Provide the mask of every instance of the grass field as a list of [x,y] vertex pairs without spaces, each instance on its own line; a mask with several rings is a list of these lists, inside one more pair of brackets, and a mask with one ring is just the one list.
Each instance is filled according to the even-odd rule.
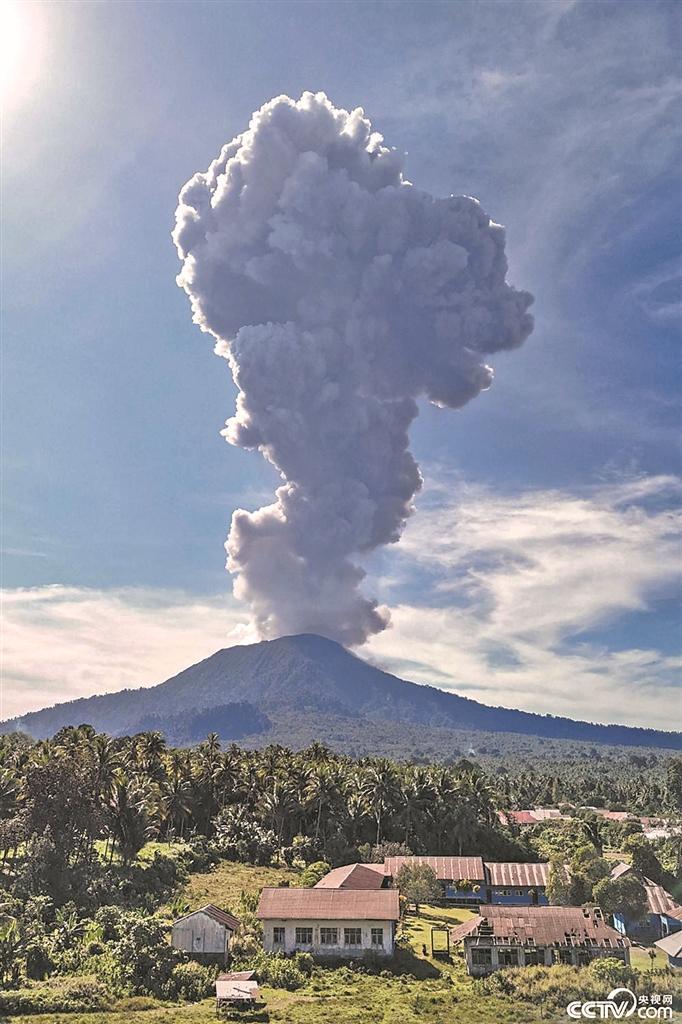
[[[227,1018],[245,1024],[533,1024],[541,1020],[555,1024],[568,1020],[564,1012],[542,1016],[541,1009],[531,1004],[481,993],[480,987],[467,976],[461,951],[453,949],[450,960],[430,957],[431,927],[461,923],[472,916],[471,911],[422,905],[419,915],[408,914],[401,929],[405,939],[393,965],[377,977],[347,969],[319,968],[305,986],[294,993],[263,987],[264,1008],[255,1013],[241,1012]],[[217,1021],[213,1000],[181,1006],[140,998],[120,1001],[107,1012],[19,1016],[11,1018],[12,1024],[200,1024]],[[284,869],[259,868],[224,861],[211,871],[192,875],[182,893],[193,908],[209,902],[237,911],[241,891],[257,892],[262,886],[295,881],[298,873]],[[648,970],[651,962],[645,950],[634,949],[633,963],[641,970]]]

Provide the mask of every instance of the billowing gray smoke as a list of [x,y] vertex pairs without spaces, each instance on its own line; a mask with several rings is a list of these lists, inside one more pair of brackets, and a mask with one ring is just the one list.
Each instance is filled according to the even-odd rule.
[[490,220],[476,200],[464,196],[437,200],[404,179],[402,154],[386,147],[362,112],[336,109],[324,94],[305,93],[298,102],[282,95],[254,114],[248,130],[226,145],[206,172],[196,174],[181,191],[173,237],[184,265],[177,281],[190,296],[195,321],[218,340],[214,351],[228,360],[239,392],[236,412],[223,433],[231,444],[261,451],[283,478],[274,503],[253,512],[235,510],[226,547],[236,595],[250,604],[261,637],[313,631],[354,646],[387,626],[388,612],[359,591],[364,574],[353,558],[400,537],[422,479],[408,447],[408,431],[421,396],[442,407],[459,408],[491,384],[492,370],[485,363],[486,354],[519,346],[532,330],[531,296],[507,285],[504,229]]

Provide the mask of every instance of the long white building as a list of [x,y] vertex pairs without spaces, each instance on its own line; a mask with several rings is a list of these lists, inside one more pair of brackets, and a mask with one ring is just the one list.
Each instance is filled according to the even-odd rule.
[[398,891],[394,889],[363,890],[320,888],[263,888],[256,916],[263,922],[265,951],[290,953],[304,951],[320,956],[355,958],[371,951],[379,955],[390,956],[394,951],[396,927],[400,916]]

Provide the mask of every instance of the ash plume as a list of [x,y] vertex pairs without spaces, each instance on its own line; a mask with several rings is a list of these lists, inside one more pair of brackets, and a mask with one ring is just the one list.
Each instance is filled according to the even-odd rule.
[[279,96],[254,113],[248,129],[225,146],[206,172],[195,174],[180,193],[173,236],[183,265],[177,281],[190,297],[195,323],[216,338],[215,352],[228,360],[238,391],[236,411],[222,432],[231,445],[258,450],[277,468],[283,481],[271,504],[252,512],[235,510],[226,546],[236,597],[249,603],[261,638],[312,631],[354,646],[386,627],[389,612],[360,590],[365,573],[355,560],[378,546],[398,541],[421,484],[420,470],[409,450],[409,430],[422,396],[438,406],[457,409],[490,386],[493,374],[484,357],[519,346],[532,330],[531,296],[506,284],[505,229],[491,221],[475,198],[435,198],[404,179],[402,154],[387,146],[359,108],[351,112],[334,107],[323,93],[304,93],[299,101]]

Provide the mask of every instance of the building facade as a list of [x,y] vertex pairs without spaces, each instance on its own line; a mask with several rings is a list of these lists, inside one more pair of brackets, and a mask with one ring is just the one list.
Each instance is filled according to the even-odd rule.
[[484,976],[502,968],[561,964],[583,966],[600,957],[618,958],[629,964],[629,940],[607,925],[599,908],[561,907],[530,907],[516,908],[512,911],[505,907],[487,905],[481,906],[479,916],[451,931],[452,944],[463,943],[468,973],[473,976]]
[[616,879],[633,873],[643,886],[646,894],[648,912],[645,918],[639,921],[633,920],[624,914],[613,914],[614,926],[623,934],[627,934],[640,939],[658,939],[682,930],[682,907],[666,889],[640,873],[624,862],[620,862],[612,869],[611,878]]
[[512,862],[486,862],[486,902],[495,905],[518,906],[546,906],[549,902],[546,895],[546,889],[549,877],[549,864],[541,862],[520,863]]
[[382,956],[390,956],[394,953],[396,928],[400,916],[398,891],[394,889],[364,890],[323,888],[308,889],[266,888],[262,890],[257,915],[263,924],[263,943],[266,951],[290,954],[299,951],[309,952],[317,956],[352,959],[370,953]]
[[402,866],[427,865],[432,868],[441,886],[442,898],[452,904],[465,907],[474,906],[485,900],[486,875],[483,860],[478,857],[422,856],[389,857],[384,860],[384,871],[394,882]]

